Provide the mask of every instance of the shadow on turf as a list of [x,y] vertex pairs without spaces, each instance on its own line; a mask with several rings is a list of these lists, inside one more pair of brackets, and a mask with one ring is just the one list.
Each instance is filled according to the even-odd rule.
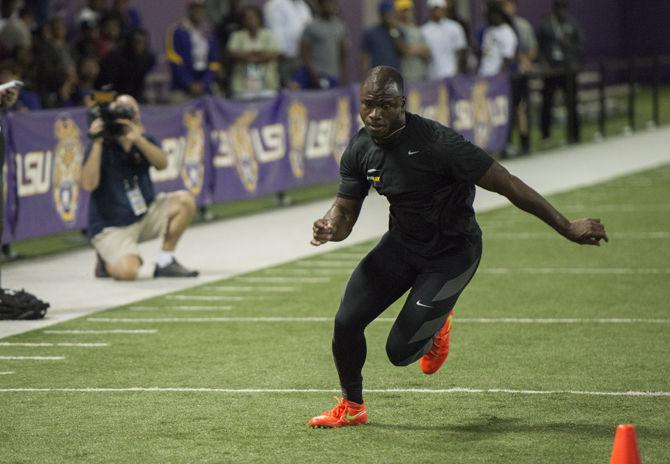
[[[609,424],[573,423],[565,422],[529,423],[520,418],[512,417],[484,416],[462,424],[430,425],[413,424],[405,423],[393,424],[372,422],[367,426],[383,429],[418,431],[442,431],[457,434],[461,439],[476,440],[489,439],[491,434],[522,433],[561,433],[595,437],[608,437],[612,436],[614,426]],[[659,429],[644,427],[645,436],[649,438],[660,438],[668,435],[667,429]]]

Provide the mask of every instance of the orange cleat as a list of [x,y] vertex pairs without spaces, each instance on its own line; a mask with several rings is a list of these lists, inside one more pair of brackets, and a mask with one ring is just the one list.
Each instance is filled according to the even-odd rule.
[[345,399],[335,397],[338,401],[338,405],[334,408],[321,414],[311,419],[308,423],[309,426],[315,428],[336,428],[367,423],[368,417],[366,410],[365,405],[352,402]]
[[452,324],[453,310],[449,315],[444,326],[437,335],[429,352],[424,355],[420,360],[420,368],[424,373],[429,375],[438,371],[447,358],[449,353],[450,341],[450,333],[452,329]]

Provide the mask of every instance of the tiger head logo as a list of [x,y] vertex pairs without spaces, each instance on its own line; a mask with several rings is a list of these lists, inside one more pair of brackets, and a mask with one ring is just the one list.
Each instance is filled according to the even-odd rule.
[[203,112],[200,110],[185,113],[183,122],[187,129],[187,134],[184,155],[184,159],[181,171],[181,177],[185,187],[194,195],[196,196],[201,192],[204,180],[204,174],[205,170],[204,163],[204,143]]
[[255,192],[258,184],[258,163],[256,159],[250,132],[250,126],[257,117],[257,112],[249,110],[241,115],[232,125],[229,130],[229,134],[231,145],[231,149],[235,162],[236,169],[239,177],[248,192]]
[[67,116],[61,116],[55,121],[54,132],[57,142],[55,149],[54,162],[52,177],[52,196],[56,210],[65,224],[72,224],[76,219],[79,195],[79,187],[77,182],[80,176],[81,167],[83,160],[83,148],[80,138],[80,130],[71,117]]
[[289,158],[293,174],[297,178],[302,178],[304,175],[304,155],[308,121],[308,110],[303,104],[297,101],[293,101],[289,106],[288,111],[288,127],[290,148],[289,153]]

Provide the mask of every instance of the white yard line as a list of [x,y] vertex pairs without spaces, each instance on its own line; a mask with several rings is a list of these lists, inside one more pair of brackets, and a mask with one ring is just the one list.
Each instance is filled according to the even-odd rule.
[[293,263],[294,265],[302,267],[306,267],[335,268],[333,269],[342,268],[353,268],[361,261],[347,260],[343,260],[339,261],[335,260],[319,260],[309,259],[311,260],[298,261]]
[[331,279],[327,277],[292,277],[270,276],[265,277],[238,277],[234,280],[245,282],[254,283],[327,283],[331,281]]
[[232,306],[131,306],[126,308],[132,311],[163,311],[167,310],[186,311],[227,311],[232,309]]
[[[485,234],[484,241],[491,240],[524,240],[547,239],[561,238],[558,234],[547,232],[527,232],[523,233],[515,232],[492,232],[494,233]],[[670,239],[670,232],[664,231],[654,231],[650,232],[625,232],[608,234],[611,240],[665,240]]]
[[205,286],[201,288],[204,290],[212,290],[226,292],[228,291],[233,292],[268,292],[287,293],[291,293],[299,290],[295,287],[285,286],[241,286],[219,285],[216,286]]
[[191,301],[189,300],[196,301],[242,301],[246,298],[242,296],[236,296],[226,295],[216,296],[194,295],[168,295],[164,298],[170,300]]
[[138,329],[134,330],[124,329],[100,330],[63,330],[55,329],[53,330],[43,330],[43,333],[48,334],[128,334],[132,335],[149,334],[153,334],[158,333],[158,329]]
[[316,274],[341,275],[350,275],[353,270],[353,265],[351,269],[339,268],[284,268],[268,270],[267,272],[285,274],[308,275]]
[[66,358],[63,356],[0,356],[0,360],[27,360],[48,361],[60,361]]
[[360,260],[367,254],[363,253],[350,253],[338,252],[337,251],[327,254],[319,255],[319,258],[326,260]]
[[516,273],[533,274],[576,274],[580,275],[619,274],[640,274],[644,275],[651,274],[670,274],[670,268],[551,268],[528,267],[524,268],[480,268],[477,273],[492,274],[512,274]]
[[109,343],[70,343],[64,342],[60,343],[38,342],[33,343],[27,342],[0,342],[0,346],[25,347],[51,347],[55,346],[64,347],[80,347],[85,348],[104,347],[109,346]]
[[0,372],[0,375],[12,375],[16,372],[12,371],[2,371],[4,372]]
[[[89,317],[86,321],[104,323],[168,323],[233,322],[303,322],[307,323],[316,322],[332,322],[335,317],[312,317],[270,316],[264,317],[187,317],[153,318]],[[461,323],[496,324],[500,323],[511,324],[666,324],[670,323],[670,319],[613,318],[460,318],[456,317],[454,322]],[[394,322],[396,318],[389,318],[379,317],[373,322]]]
[[[638,274],[643,275],[670,274],[670,268],[625,268],[621,267],[603,268],[577,268],[531,267],[516,268],[512,267],[501,267],[489,268],[483,267],[478,269],[477,273],[482,274],[513,274],[517,273],[528,274],[566,274],[589,275],[609,275],[613,274],[632,275]],[[302,275],[311,274],[327,274],[335,276],[351,275],[354,266],[352,264],[351,269],[343,267],[326,267],[323,265],[318,268],[291,268],[273,269],[274,273]]]
[[[129,387],[125,388],[103,387],[77,388],[38,388],[25,387],[21,388],[0,388],[0,393],[213,393],[236,394],[283,394],[306,393],[339,393],[341,390],[331,389],[252,388],[219,388],[197,387]],[[664,391],[593,391],[556,389],[552,390],[534,390],[495,388],[467,388],[456,387],[445,389],[392,388],[382,389],[366,389],[365,393],[394,394],[402,393],[409,394],[500,394],[523,395],[568,395],[591,396],[631,397],[655,398],[660,397],[670,397],[670,392]]]
[[600,205],[596,204],[590,205],[575,204],[573,205],[567,205],[560,208],[561,210],[580,211],[588,211],[594,214],[602,212],[615,212],[620,213],[627,212],[625,213],[638,212],[663,212],[670,211],[670,204],[646,205],[624,204],[620,205],[610,204],[606,204]]

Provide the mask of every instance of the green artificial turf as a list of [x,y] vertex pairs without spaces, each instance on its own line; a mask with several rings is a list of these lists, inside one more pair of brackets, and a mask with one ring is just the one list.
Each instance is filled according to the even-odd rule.
[[[145,301],[5,339],[0,342],[109,343],[95,348],[0,346],[0,356],[65,356],[64,361],[0,361],[0,382],[0,462],[133,463],[148,462],[312,463],[350,461],[360,463],[608,463],[616,424],[634,422],[644,463],[670,463],[670,171],[667,166],[551,197],[551,201],[569,217],[600,217],[609,231],[610,242],[600,247],[580,247],[561,238],[536,219],[510,207],[479,214],[485,245],[480,269],[456,306],[451,353],[443,369],[431,377],[421,374],[417,365],[397,369],[386,360],[385,341],[400,302],[367,328],[368,358],[364,371],[365,388],[376,391],[365,394],[371,423],[349,429],[313,430],[306,426],[307,419],[333,406],[338,384],[330,350],[332,319],[349,272],[374,242],[362,244]],[[152,334],[49,334],[50,330],[157,329]],[[665,392],[665,396],[613,396],[611,392]],[[173,299],[177,297],[238,297],[229,301]],[[7,391],[12,388],[77,389],[73,391]],[[572,319],[557,323],[539,323],[538,319]],[[214,305],[214,309],[194,310],[192,306]],[[154,388],[187,388],[183,391],[150,390]]]

